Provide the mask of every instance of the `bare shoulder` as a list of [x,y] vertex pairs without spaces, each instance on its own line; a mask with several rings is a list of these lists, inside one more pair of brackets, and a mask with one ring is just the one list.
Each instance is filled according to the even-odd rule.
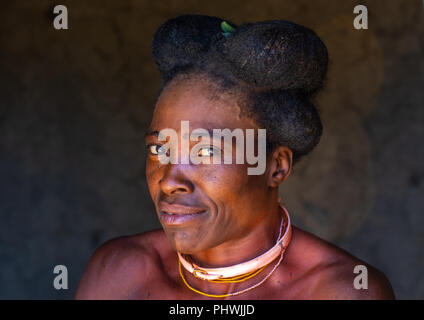
[[355,259],[346,259],[327,267],[322,276],[316,295],[317,299],[357,300],[386,300],[395,298],[393,290],[389,281],[384,273],[369,264],[354,258]]
[[[293,259],[298,259],[298,263],[303,266],[304,274],[304,278],[309,283],[310,299],[318,299],[322,300],[333,299],[345,300],[358,299],[395,299],[392,287],[384,273],[371,265],[355,257],[346,251],[316,236],[298,228],[294,228],[293,237],[293,243],[297,248],[293,254]],[[304,259],[307,255],[308,259]]]
[[160,259],[156,244],[163,241],[165,236],[161,230],[156,230],[136,235],[119,237],[108,241],[99,247],[95,252],[91,258],[78,285],[75,299],[130,299],[140,294],[143,289],[143,284],[150,280],[152,274],[151,270],[155,267]]

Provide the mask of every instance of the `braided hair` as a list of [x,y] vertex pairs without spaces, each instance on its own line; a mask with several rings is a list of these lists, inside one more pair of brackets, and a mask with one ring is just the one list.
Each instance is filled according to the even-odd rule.
[[311,101],[313,97],[322,87],[327,72],[328,56],[326,46],[312,30],[285,20],[275,20],[243,24],[239,26],[217,17],[201,15],[182,15],[164,22],[156,31],[153,38],[152,53],[161,75],[162,83],[159,93],[174,79],[179,77],[192,78],[201,75],[216,87],[217,92],[239,92],[243,98],[243,114],[252,117],[260,127],[267,129],[267,155],[277,146],[284,145],[292,150],[294,163],[313,149],[318,143],[322,134],[322,124],[317,110]]

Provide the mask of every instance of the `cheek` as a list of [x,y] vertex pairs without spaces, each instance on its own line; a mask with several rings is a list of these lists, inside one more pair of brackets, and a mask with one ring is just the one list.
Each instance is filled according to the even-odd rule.
[[146,160],[145,172],[146,174],[146,179],[149,183],[149,181],[152,177],[153,173],[154,175],[154,170],[155,166],[154,162],[148,158]]
[[[248,175],[247,172],[248,165],[221,165],[213,169],[207,170],[202,181],[201,187],[207,196],[213,200],[220,214],[216,217],[219,224],[228,226],[231,230],[245,224],[250,224],[251,219],[256,220],[256,214],[262,212],[259,210],[250,210],[253,208],[260,208],[267,199],[267,187],[265,175]],[[251,212],[251,215],[246,215],[246,212]]]
[[222,188],[228,188],[239,183],[240,179],[240,174],[237,170],[237,167],[233,165],[227,165],[223,164],[217,165],[210,164],[212,165],[205,165],[199,172],[201,178],[202,184],[205,189],[211,188],[217,191]]
[[248,165],[234,164],[221,164],[219,165],[205,165],[199,172],[199,181],[201,181],[200,187],[204,190],[205,193],[217,202],[224,202],[229,204],[244,194],[252,192],[252,188],[260,187],[258,184],[262,184],[263,177],[259,176],[248,176],[247,171]]
[[[203,191],[213,202],[216,207],[218,214],[211,219],[211,223],[206,230],[202,230],[203,235],[212,241],[219,241],[230,238],[236,235],[241,235],[244,230],[250,227],[253,222],[257,220],[257,214],[261,210],[250,210],[261,204],[267,189],[264,180],[264,176],[255,176],[247,174],[248,165],[224,165],[226,164],[208,168],[202,168],[202,174],[204,178],[198,180],[202,182],[200,187]],[[251,212],[248,216],[247,212]]]
[[147,186],[148,184],[149,191],[152,199],[155,199],[155,195],[158,191],[158,182],[160,178],[158,174],[157,166],[159,165],[155,162],[147,158],[146,163],[145,171]]

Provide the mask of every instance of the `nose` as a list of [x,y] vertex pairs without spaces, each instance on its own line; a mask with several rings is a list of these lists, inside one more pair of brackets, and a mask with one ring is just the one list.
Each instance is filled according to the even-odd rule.
[[167,164],[163,171],[165,171],[163,176],[159,182],[160,188],[163,193],[167,195],[183,194],[186,193],[188,194],[194,192],[194,185],[187,177],[184,173],[184,167],[187,165],[175,164]]

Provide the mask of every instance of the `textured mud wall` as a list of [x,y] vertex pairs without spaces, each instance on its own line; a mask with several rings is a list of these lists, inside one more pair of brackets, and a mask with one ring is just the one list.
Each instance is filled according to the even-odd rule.
[[[72,298],[77,282],[91,254],[104,241],[120,235],[137,233],[159,227],[148,192],[144,174],[143,134],[150,120],[159,77],[150,54],[151,37],[156,28],[167,19],[183,13],[197,13],[221,16],[237,23],[274,19],[287,19],[310,27],[320,35],[329,48],[331,62],[326,91],[318,98],[324,125],[324,133],[321,143],[313,153],[296,167],[294,173],[281,188],[281,194],[297,225],[342,247],[384,271],[392,282],[398,298],[424,298],[424,171],[423,167],[424,115],[424,12],[421,1],[360,1],[369,8],[369,30],[357,31],[352,26],[354,1],[263,0],[257,1],[103,1],[2,1],[0,8],[0,298]],[[53,8],[57,4],[66,4],[69,10],[69,30],[57,31],[52,28]],[[56,291],[53,287],[53,267],[58,264],[67,265],[69,273],[69,290]]]

